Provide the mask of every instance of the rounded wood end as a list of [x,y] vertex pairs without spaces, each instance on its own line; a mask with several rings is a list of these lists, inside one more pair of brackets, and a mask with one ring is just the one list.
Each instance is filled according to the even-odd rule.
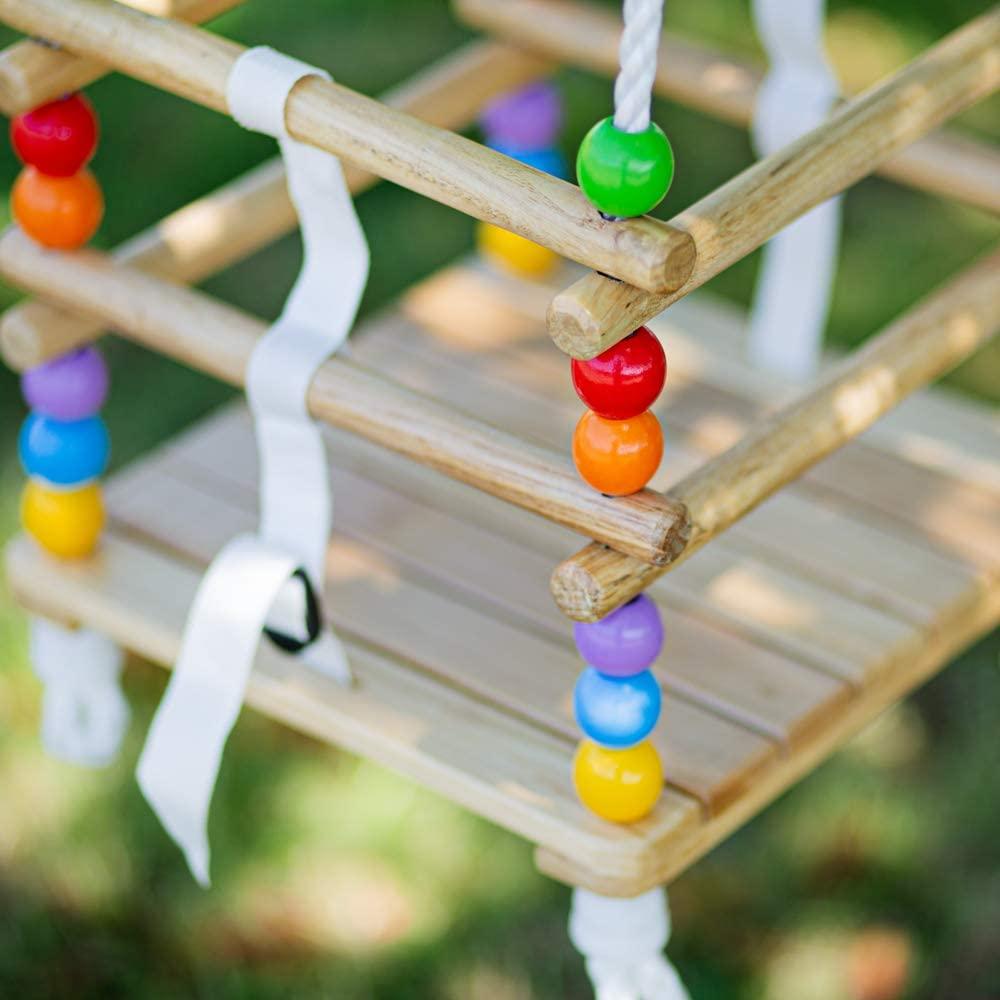
[[593,622],[599,620],[602,615],[598,606],[600,595],[600,587],[587,569],[579,564],[577,558],[573,557],[558,565],[550,578],[550,590],[559,609],[572,620],[582,622]]

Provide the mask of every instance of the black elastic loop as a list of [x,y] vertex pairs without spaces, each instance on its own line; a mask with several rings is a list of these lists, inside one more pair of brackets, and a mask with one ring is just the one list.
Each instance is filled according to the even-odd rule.
[[280,649],[288,653],[296,654],[301,652],[318,639],[322,626],[319,602],[314,589],[305,571],[300,566],[289,579],[298,579],[303,585],[305,596],[305,622],[307,634],[306,639],[298,639],[265,626],[264,633],[270,641]]

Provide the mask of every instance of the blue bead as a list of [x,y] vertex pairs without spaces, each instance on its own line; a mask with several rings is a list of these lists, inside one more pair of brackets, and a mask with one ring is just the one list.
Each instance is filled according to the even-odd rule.
[[107,466],[110,446],[105,424],[98,415],[75,421],[62,421],[37,413],[31,413],[24,422],[19,437],[19,453],[22,466],[27,474],[55,485],[70,486],[91,480],[101,475]]
[[587,667],[579,677],[574,690],[574,707],[577,723],[586,735],[595,742],[604,746],[618,749],[632,746],[647,737],[656,725],[661,709],[661,691],[658,683],[649,669],[622,679],[602,674],[592,667]]
[[568,179],[568,167],[565,159],[561,151],[555,147],[533,150],[526,150],[496,142],[489,142],[490,148],[541,171],[563,179]]

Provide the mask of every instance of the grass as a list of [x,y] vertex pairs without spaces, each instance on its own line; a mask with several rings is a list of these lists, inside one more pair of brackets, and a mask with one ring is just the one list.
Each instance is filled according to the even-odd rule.
[[[38,687],[26,663],[23,619],[5,595],[0,603],[0,997],[429,998],[586,997],[583,971],[564,935],[567,891],[535,874],[527,845],[378,767],[308,741],[247,712],[230,740],[212,817],[217,887],[208,895],[197,889],[135,788],[131,770],[164,682],[161,674],[136,663],[126,677],[136,717],[121,761],[94,775],[49,761],[37,746]],[[672,891],[676,932],[671,951],[697,998],[955,997],[972,1000],[1000,995],[1000,817],[994,803],[1000,759],[1000,643],[994,635],[972,650],[910,702],[898,708],[681,879]],[[130,81],[111,77],[90,88],[106,130],[95,168],[108,197],[108,216],[98,242],[107,247],[273,153],[271,145],[216,116]],[[844,250],[828,337],[842,346],[858,342],[997,239],[993,219],[871,179],[847,196]],[[342,82],[376,94],[465,38],[440,0],[302,0],[290,6],[255,0],[222,19],[223,30],[246,43],[268,43],[331,68]],[[384,184],[358,202],[374,260],[364,311],[379,307],[416,279],[471,248],[472,226],[462,215]],[[203,415],[231,394],[208,379],[124,343],[112,342],[114,393],[107,412],[119,465]],[[887,71],[984,6],[974,0],[830,2],[830,40],[845,79],[857,86]],[[678,151],[680,170],[666,213],[689,203],[752,161],[746,134],[665,103],[655,110]],[[207,283],[212,293],[273,317],[297,269],[297,243],[289,238]],[[736,49],[754,51],[747,3],[711,0],[700,4],[667,4],[671,27]],[[12,455],[22,408],[13,376],[0,375],[0,538],[13,532],[20,477]],[[560,75],[569,103],[567,152],[610,102],[608,82],[567,70]],[[996,399],[1000,354],[993,348],[959,369],[949,380],[960,390]],[[712,282],[715,293],[746,302],[757,264],[751,257]],[[963,116],[963,127],[996,138],[996,102]],[[17,168],[6,149],[0,156],[0,184],[9,187]]]

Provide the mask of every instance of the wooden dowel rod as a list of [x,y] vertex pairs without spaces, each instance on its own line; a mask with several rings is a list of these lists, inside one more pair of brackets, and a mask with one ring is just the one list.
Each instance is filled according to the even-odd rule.
[[947,372],[991,338],[1000,326],[1000,251],[996,250],[921,302],[840,363],[802,397],[756,424],[737,444],[681,481],[666,494],[686,509],[692,526],[686,543],[667,564],[651,567],[592,543],[556,568],[552,578],[552,591],[559,606],[569,617],[583,621],[597,620],[637,594],[818,461],[864,431],[910,393]]
[[[343,157],[374,173],[478,218],[520,234],[563,255],[649,291],[669,291],[684,283],[693,266],[693,244],[689,235],[649,216],[615,223],[604,220],[577,187],[451,132],[434,127],[335,83],[312,77],[302,80],[290,94],[286,108],[286,123],[290,136]],[[152,18],[108,0],[0,0],[0,18],[16,27],[106,61],[141,80],[226,113],[225,87],[230,72],[245,47],[181,22]]]
[[[567,457],[526,442],[398,384],[344,358],[334,357],[322,366],[311,385],[308,401],[312,415],[438,470],[450,476],[644,560],[662,562],[684,543],[687,528],[683,508],[665,496],[648,490],[626,498],[606,498],[580,481]],[[10,282],[90,314],[142,344],[239,387],[253,349],[266,324],[211,297],[113,262],[108,256],[90,250],[69,254],[43,250],[14,228],[0,237],[0,272]]]
[[[11,117],[84,87],[107,74],[110,68],[99,60],[54,48],[41,42],[28,39],[16,43],[0,52],[0,113]],[[130,6],[150,14],[174,17],[197,24],[205,22],[238,5],[243,0],[121,0]]]
[[[607,8],[573,0],[453,0],[457,14],[470,24],[539,54],[608,75],[618,72],[618,47],[622,28],[620,16]],[[757,93],[764,74],[760,67],[748,61],[702,47],[670,34],[664,34],[660,46],[654,92],[737,125],[750,125]],[[908,185],[1000,214],[1000,151],[986,144],[943,131],[928,135],[878,167],[876,172]]]
[[595,356],[759,246],[812,207],[847,188],[913,140],[1000,87],[1000,5],[946,37],[896,74],[844,105],[821,126],[739,174],[672,220],[673,226],[691,233],[697,249],[696,263],[686,283],[669,294],[651,294],[593,272],[554,298],[549,311],[549,330],[558,347],[574,357],[589,358]]
[[[115,260],[182,283],[197,283],[294,229],[298,220],[287,193],[284,166],[279,156],[170,215],[155,226],[122,244],[114,253]],[[459,129],[469,124],[488,99],[544,75],[551,67],[545,60],[500,42],[474,41],[384,95],[385,102],[444,128]],[[39,365],[99,336],[101,326],[94,319],[53,304],[29,299],[9,308],[0,319],[0,349],[7,364],[18,371]],[[352,193],[359,194],[380,179],[348,162],[343,168]]]

